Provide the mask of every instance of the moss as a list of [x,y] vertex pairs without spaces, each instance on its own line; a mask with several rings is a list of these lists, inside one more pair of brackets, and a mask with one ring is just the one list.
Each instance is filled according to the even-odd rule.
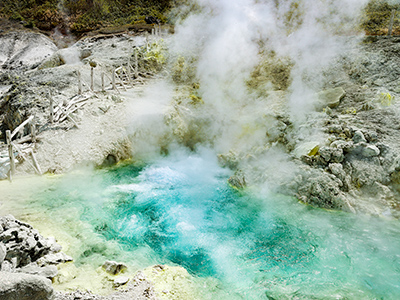
[[394,33],[400,34],[400,15],[398,12],[400,9],[400,3],[392,4],[387,1],[383,0],[371,0],[366,6],[363,12],[363,16],[361,26],[368,34],[374,35],[378,35],[387,34],[389,24],[392,10],[396,10],[397,14],[395,15],[394,24]]
[[57,27],[67,29],[78,35],[108,25],[120,25],[133,24],[137,22],[144,22],[145,16],[154,16],[163,23],[167,22],[170,9],[172,6],[172,0],[164,0],[160,1],[152,0],[147,1],[137,0],[65,0],[61,1],[55,0],[5,0],[0,2],[0,15],[14,20],[27,22],[31,26],[36,26],[41,29],[46,30],[51,30]]

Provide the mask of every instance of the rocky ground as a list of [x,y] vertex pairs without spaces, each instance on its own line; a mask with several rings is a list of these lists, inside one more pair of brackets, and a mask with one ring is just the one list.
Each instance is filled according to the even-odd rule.
[[[397,67],[400,62],[400,39],[396,37],[365,37],[354,49],[339,59],[327,69],[325,75],[327,79],[323,90],[315,95],[319,100],[315,102],[314,111],[309,112],[306,119],[299,124],[292,120],[284,106],[276,108],[275,102],[283,103],[284,90],[271,93],[268,113],[263,118],[265,123],[263,129],[267,133],[260,145],[249,147],[244,151],[237,147],[219,156],[223,164],[236,170],[242,170],[231,181],[240,187],[246,182],[251,185],[267,183],[271,186],[279,186],[277,190],[294,196],[302,202],[318,207],[399,218],[400,214],[398,181],[399,139],[399,96],[400,90],[399,71]],[[277,100],[273,96],[280,95]]]
[[[34,146],[41,172],[62,173],[79,164],[90,162],[100,165],[104,162],[114,162],[130,157],[130,144],[127,138],[125,129],[127,125],[126,106],[126,98],[130,96],[119,86],[121,91],[111,90],[110,83],[112,70],[126,63],[134,48],[142,46],[145,42],[144,37],[135,37],[122,34],[118,36],[100,36],[90,38],[67,49],[58,50],[51,40],[35,33],[20,32],[4,34],[4,56],[1,60],[3,69],[2,74],[2,100],[0,101],[2,130],[0,136],[4,140],[5,129],[14,130],[21,122],[31,116],[35,117],[34,122],[37,129],[38,143],[21,145],[22,151],[26,153]],[[18,162],[15,174],[31,173],[35,170],[32,165],[23,159]],[[0,147],[2,157],[3,169],[0,164],[0,177],[5,179],[8,168],[7,153],[4,143]],[[95,71],[94,92],[90,88],[90,63],[96,63]],[[34,50],[29,47],[30,39],[36,39],[38,35],[43,40]],[[101,72],[106,72],[105,78],[107,91],[101,92]],[[81,75],[83,95],[78,95],[78,71]],[[50,100],[54,108],[54,121],[50,123]],[[131,93],[140,92],[140,82]],[[20,136],[29,134],[29,129],[24,129]],[[32,57],[31,53],[35,53],[38,57]],[[17,66],[16,70],[11,70],[13,66]],[[73,112],[66,115],[68,109]]]
[[[91,300],[112,299],[116,300],[141,299],[159,299],[157,293],[165,294],[167,299],[179,299],[185,294],[178,291],[173,285],[181,281],[186,284],[185,278],[190,278],[189,274],[182,268],[159,265],[147,269],[143,272],[139,271],[134,277],[123,275],[127,268],[124,264],[113,261],[106,261],[102,267],[102,272],[108,276],[113,285],[115,292],[107,296],[96,295],[88,291],[60,292],[54,292],[51,282],[62,280],[62,274],[59,274],[59,265],[74,261],[72,258],[61,252],[61,247],[54,238],[45,238],[29,225],[16,219],[11,214],[0,218],[0,298],[7,300],[15,299],[24,300],[41,300],[46,299],[67,300],[82,299]],[[156,285],[152,284],[158,276]]]

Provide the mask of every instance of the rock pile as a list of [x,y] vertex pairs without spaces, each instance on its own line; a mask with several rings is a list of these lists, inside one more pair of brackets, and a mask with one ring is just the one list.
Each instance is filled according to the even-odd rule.
[[45,238],[39,234],[38,230],[33,229],[31,225],[18,220],[10,215],[0,217],[0,299],[51,299],[53,292],[50,279],[54,278],[57,274],[57,264],[72,261],[72,258],[61,252],[61,247],[54,238]]

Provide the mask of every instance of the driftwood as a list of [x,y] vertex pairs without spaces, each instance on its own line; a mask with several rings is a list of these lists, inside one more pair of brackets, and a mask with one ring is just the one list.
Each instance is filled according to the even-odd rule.
[[10,160],[10,170],[9,177],[10,181],[12,181],[12,177],[15,173],[15,158],[13,152],[13,148],[11,140],[11,134],[10,130],[7,130],[6,133],[6,138],[8,147],[8,151]]
[[81,75],[80,71],[77,71],[78,79],[78,94],[81,95],[82,93],[82,86]]
[[16,144],[20,144],[29,142],[33,142],[33,143],[41,140],[41,137],[39,136],[35,136],[35,141],[32,140],[32,136],[26,135],[28,136],[25,136],[19,139],[14,140],[14,141]]
[[60,103],[56,108],[55,122],[62,122],[66,119],[67,119],[69,115],[82,107],[86,104],[86,101],[90,99],[91,95],[82,98],[80,97],[75,97],[68,103],[64,107],[63,103]]
[[36,168],[36,171],[37,169],[39,175],[42,175],[42,173],[41,169],[39,165],[32,149],[31,149],[30,153],[32,157],[32,159]]
[[81,103],[80,105],[76,105],[76,107],[69,110],[64,110],[64,116],[59,119],[59,122],[63,122],[67,117],[68,119],[68,116],[76,111],[85,105],[87,103]]
[[135,78],[138,78],[138,72],[139,74],[138,67],[138,54],[136,50],[135,52]]
[[66,118],[71,121],[74,125],[75,126],[78,128],[81,128],[79,126],[73,118],[68,114]]
[[112,84],[113,90],[116,90],[117,89],[116,84],[116,70],[114,70],[112,74]]
[[[40,166],[38,169],[37,166],[38,166],[37,161],[33,160],[34,162],[34,164],[31,163],[27,158],[21,149],[14,143],[12,143],[12,146],[16,149],[19,154],[35,171],[37,173],[40,175],[41,175]],[[32,153],[33,153],[33,151],[29,151]]]
[[35,124],[31,122],[30,124],[31,138],[32,143],[36,143],[36,128]]
[[22,123],[16,128],[15,128],[11,134],[10,139],[12,139],[22,128],[33,120],[34,116],[30,116],[29,118]]
[[112,78],[110,78],[105,72],[104,75],[111,81],[112,87],[112,89],[117,91],[119,94],[120,92],[117,87],[115,81],[115,71],[112,76]]
[[91,67],[91,75],[90,88],[93,92],[94,90],[94,69],[95,68]]

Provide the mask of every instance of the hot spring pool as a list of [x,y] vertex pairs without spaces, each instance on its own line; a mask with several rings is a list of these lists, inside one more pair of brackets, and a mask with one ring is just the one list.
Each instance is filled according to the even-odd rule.
[[[214,154],[204,150],[201,154],[176,153],[140,167],[133,164],[125,164],[109,169],[76,172],[60,177],[49,178],[33,192],[23,200],[15,201],[13,209],[18,209],[24,218],[39,223],[45,218],[75,238],[75,244],[67,242],[64,251],[74,256],[76,265],[91,265],[97,268],[106,259],[122,261],[141,268],[156,264],[179,265],[185,267],[196,279],[216,278],[219,283],[210,288],[206,287],[195,297],[209,299],[219,298],[224,299],[400,299],[400,222],[395,220],[316,209],[297,203],[294,199],[266,192],[259,188],[250,188],[244,192],[235,191],[226,183],[231,171],[218,167]],[[46,225],[50,233],[51,226]]]

